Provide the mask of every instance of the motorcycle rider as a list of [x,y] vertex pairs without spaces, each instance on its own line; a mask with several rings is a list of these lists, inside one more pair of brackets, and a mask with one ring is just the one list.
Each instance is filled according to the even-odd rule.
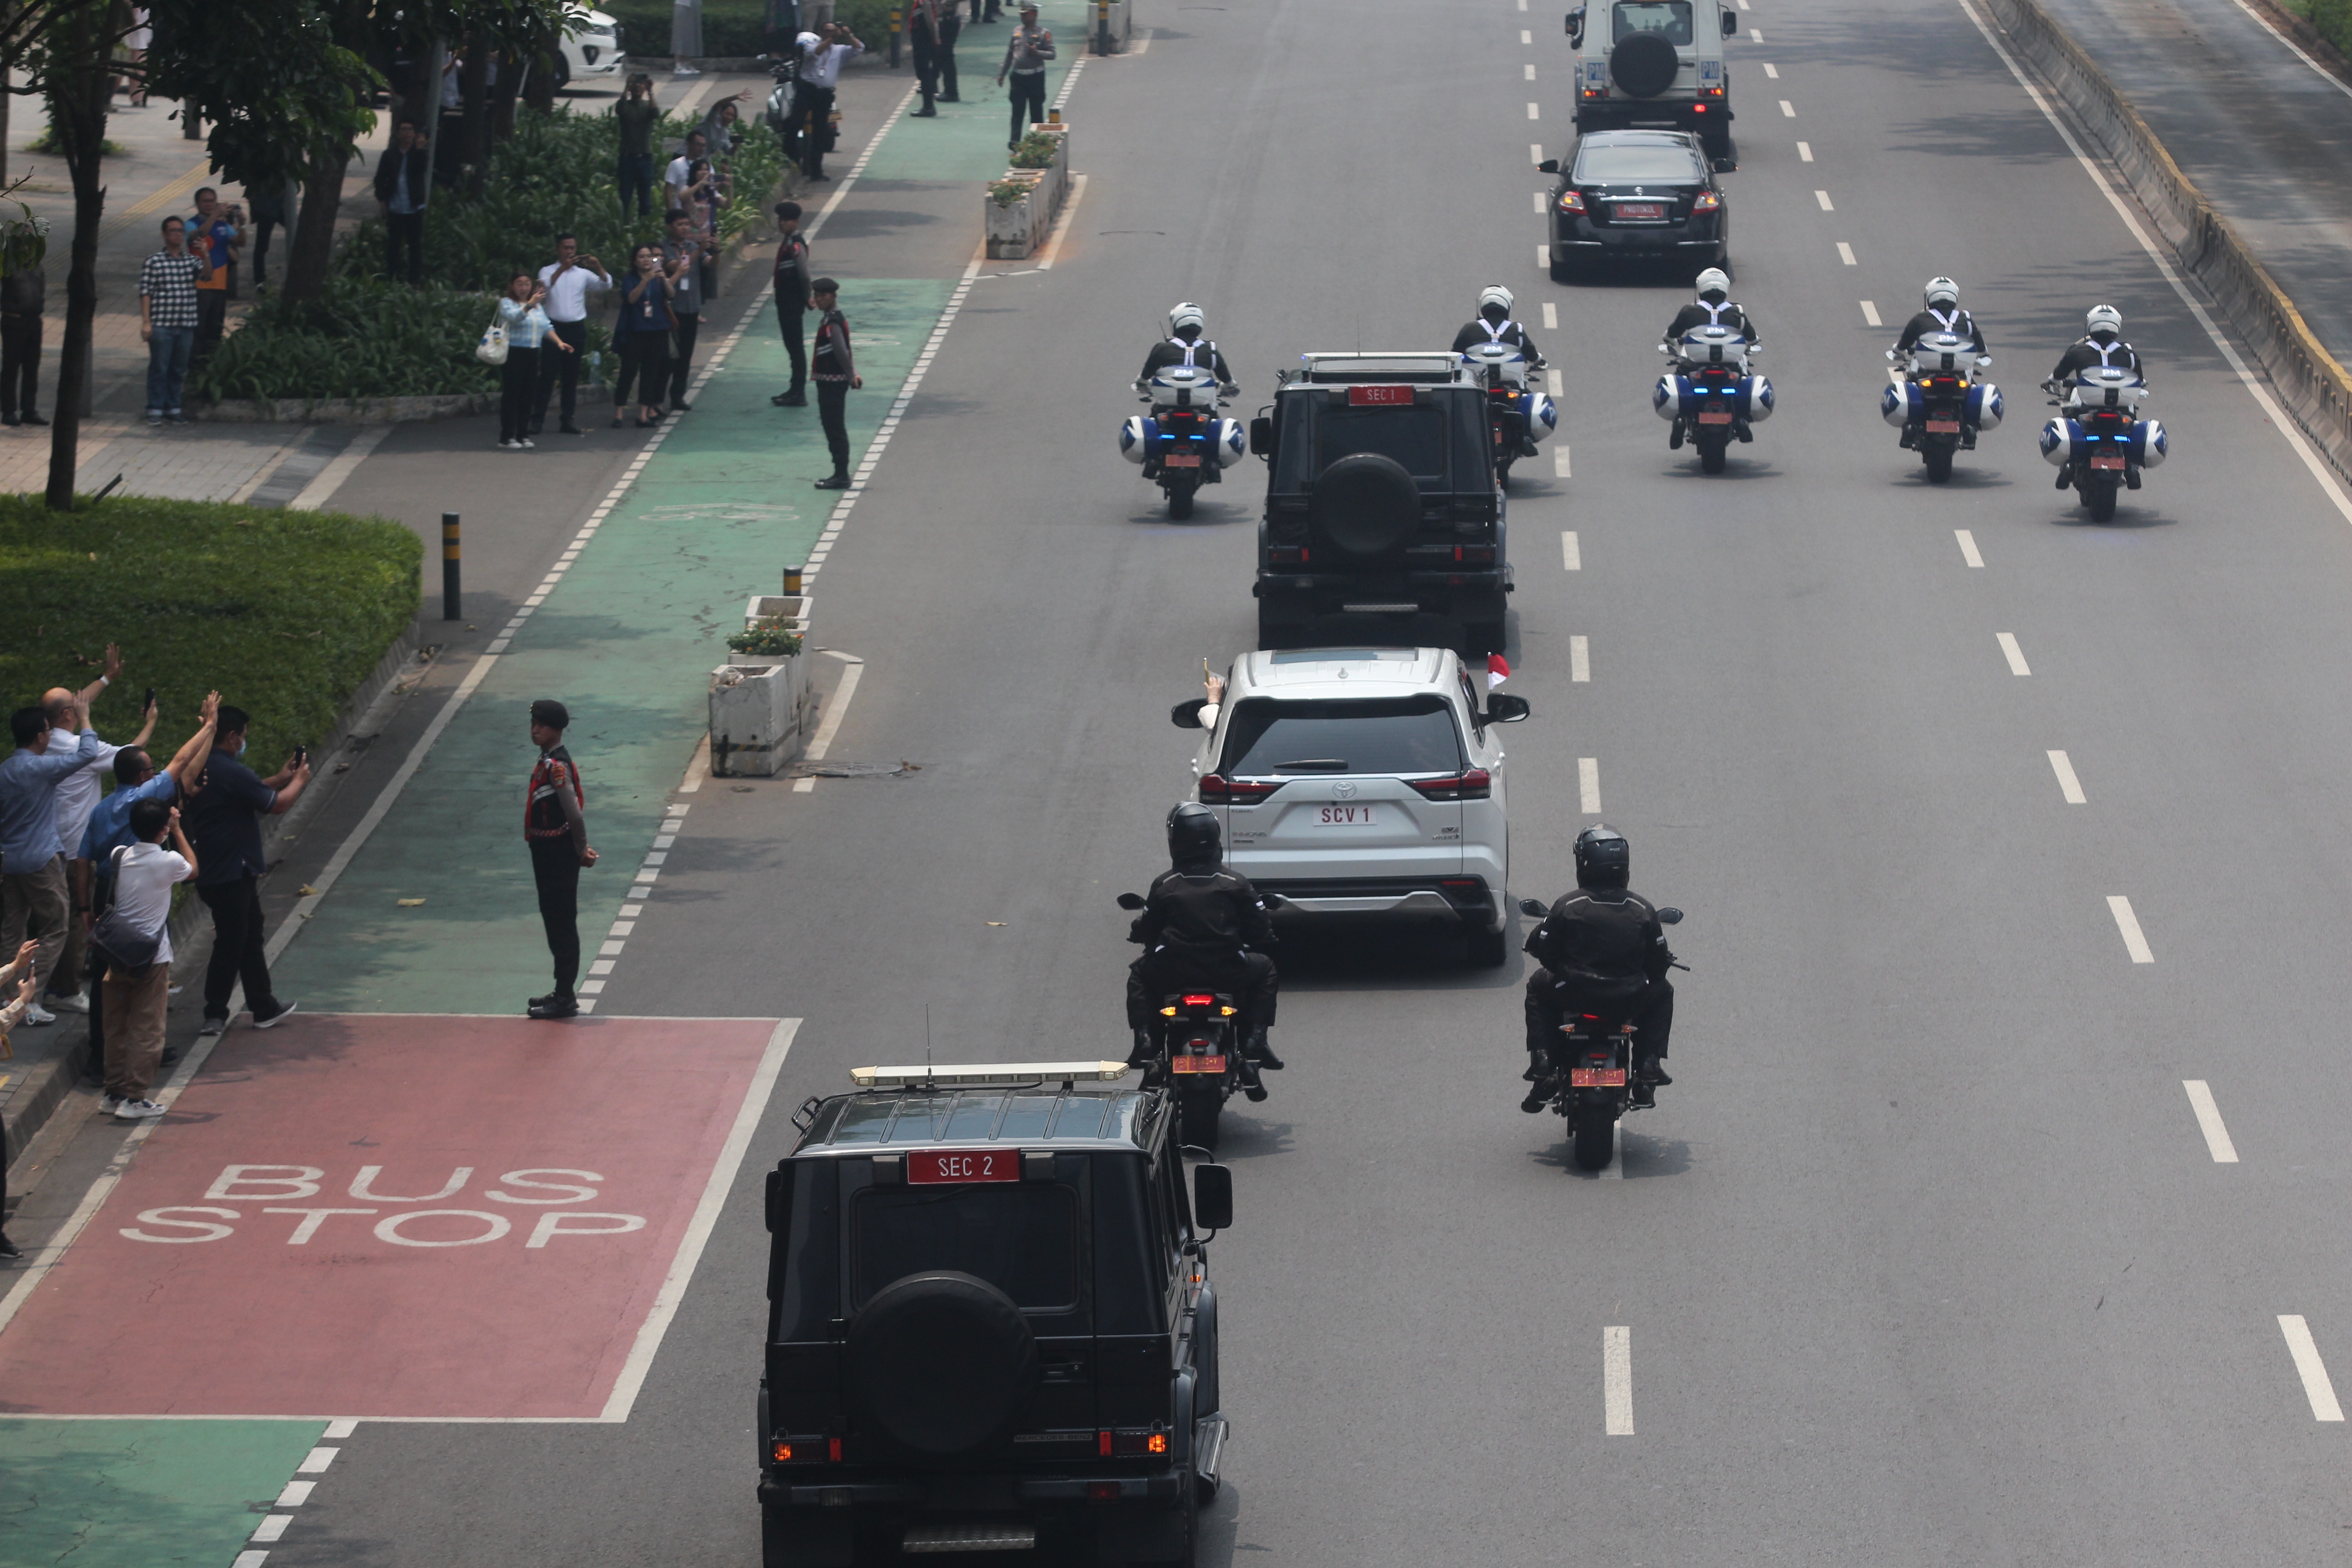
[[[2105,367],[2127,369],[2138,374],[2145,383],[2144,366],[2134,347],[2121,339],[2122,317],[2114,306],[2104,304],[2090,309],[2085,317],[2086,333],[2065,350],[2042,389],[2063,400],[2067,395],[2077,371]],[[2060,466],[2054,489],[2063,491],[2074,483],[2072,463]],[[2137,489],[2136,472],[2132,482]]]
[[[1457,354],[1489,342],[1517,347],[1531,369],[1543,369],[1547,363],[1523,326],[1510,317],[1516,300],[1510,289],[1498,284],[1486,287],[1478,296],[1477,317],[1459,329],[1452,349]],[[1521,456],[1536,456],[1538,448],[1531,435],[1522,435]]]
[[[1905,325],[1887,354],[1888,361],[1901,364],[1923,336],[1948,331],[1969,340],[1975,353],[1988,362],[1976,369],[1989,368],[1990,358],[1985,341],[1970,312],[1959,307],[1958,284],[1947,276],[1931,279],[1923,289],[1923,309]],[[1898,446],[1907,450],[1915,447],[1920,433],[1916,426],[1906,425],[1898,434]],[[1973,449],[1978,430],[1972,424],[1963,431],[1964,448]]]
[[1668,1047],[1675,994],[1665,976],[1674,960],[1654,906],[1628,889],[1630,844],[1617,830],[1597,823],[1579,835],[1574,848],[1579,888],[1559,899],[1526,941],[1525,951],[1542,965],[1529,978],[1524,996],[1530,1089],[1520,1109],[1531,1114],[1542,1110],[1549,1100],[1561,1026],[1572,1012],[1622,1018],[1633,1023],[1633,1102],[1651,1106],[1655,1087],[1673,1082],[1661,1065]]
[[1665,331],[1663,341],[1678,353],[1681,335],[1695,328],[1718,324],[1743,335],[1752,352],[1760,349],[1760,337],[1741,307],[1727,299],[1730,279],[1721,268],[1710,268],[1697,275],[1697,299],[1679,310]]
[[1152,374],[1166,365],[1209,366],[1221,383],[1220,391],[1226,397],[1238,395],[1239,387],[1215,342],[1204,341],[1205,313],[1199,305],[1187,301],[1173,306],[1167,314],[1168,337],[1151,347],[1134,387],[1139,392],[1146,392]]
[[1185,801],[1172,808],[1165,824],[1171,868],[1154,880],[1128,938],[1146,950],[1131,965],[1127,990],[1128,1016],[1134,1034],[1129,1064],[1144,1066],[1152,1058],[1150,1026],[1160,998],[1192,986],[1236,994],[1243,1027],[1241,1075],[1246,1096],[1254,1101],[1266,1098],[1257,1069],[1281,1070],[1285,1066],[1266,1040],[1276,1012],[1279,979],[1268,952],[1276,939],[1265,903],[1249,881],[1223,865],[1221,828],[1214,814],[1202,805]]

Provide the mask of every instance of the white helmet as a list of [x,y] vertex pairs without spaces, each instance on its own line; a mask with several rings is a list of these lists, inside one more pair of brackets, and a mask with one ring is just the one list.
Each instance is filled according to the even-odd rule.
[[1499,305],[1507,319],[1515,305],[1515,300],[1511,291],[1503,285],[1491,285],[1481,290],[1477,301],[1478,310],[1482,315],[1489,305]]
[[1188,326],[1195,330],[1196,333],[1205,334],[1205,312],[1195,303],[1186,301],[1178,303],[1169,310],[1166,320],[1169,335],[1173,338],[1184,328]]
[[2105,331],[2120,335],[2123,322],[2119,310],[2110,305],[2102,304],[2092,309],[2086,314],[2086,332]]
[[1709,268],[1699,274],[1696,280],[1697,292],[1703,299],[1711,292],[1727,297],[1730,280],[1727,273],[1720,268]]
[[816,34],[812,32],[803,32],[799,34],[795,41],[799,47],[804,52],[812,52],[821,47],[824,40]]
[[1957,307],[1958,300],[1958,289],[1956,282],[1948,277],[1940,276],[1928,280],[1923,290],[1923,304],[1931,308],[1940,303],[1951,307]]

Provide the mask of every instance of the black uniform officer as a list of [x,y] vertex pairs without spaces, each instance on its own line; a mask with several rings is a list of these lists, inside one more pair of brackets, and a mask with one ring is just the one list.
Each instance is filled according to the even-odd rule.
[[1205,316],[1201,307],[1192,302],[1180,302],[1168,313],[1169,336],[1150,348],[1136,385],[1140,391],[1155,371],[1171,363],[1210,367],[1228,396],[1239,391],[1228,366],[1215,342],[1204,341]]
[[1245,1088],[1254,1100],[1265,1098],[1255,1067],[1280,1070],[1285,1065],[1267,1044],[1266,1034],[1275,1018],[1279,977],[1266,952],[1276,940],[1265,905],[1248,880],[1223,866],[1220,827],[1213,813],[1197,803],[1182,803],[1172,809],[1166,823],[1171,869],[1154,879],[1129,936],[1146,951],[1130,967],[1127,991],[1129,1020],[1135,1034],[1130,1061],[1141,1065],[1151,1054],[1150,1026],[1160,998],[1193,986],[1237,994],[1243,1028]]
[[581,1011],[573,989],[579,972],[581,946],[577,928],[577,892],[580,870],[597,862],[597,852],[587,844],[583,815],[584,793],[577,768],[562,741],[570,719],[562,702],[542,698],[530,704],[530,736],[541,751],[528,786],[525,827],[541,916],[553,963],[554,989],[550,994],[530,1000],[528,1014],[534,1018],[568,1018]]
[[2063,384],[2070,382],[2076,372],[2087,368],[2107,367],[2143,371],[2142,362],[2131,344],[2121,340],[2122,317],[2113,306],[2100,305],[2086,313],[2086,333],[2065,350],[2052,374],[2051,381]]
[[1698,300],[1681,308],[1665,331],[1664,341],[1675,345],[1685,332],[1699,326],[1720,325],[1742,335],[1752,347],[1760,347],[1760,340],[1752,323],[1739,305],[1727,300],[1729,279],[1721,269],[1709,268],[1698,275]]
[[1653,1088],[1672,1081],[1658,1063],[1667,1053],[1675,992],[1665,977],[1673,960],[1655,907],[1627,889],[1631,848],[1626,838],[1603,824],[1580,833],[1574,847],[1579,889],[1558,900],[1524,945],[1541,965],[1526,986],[1525,1007],[1531,1090],[1520,1108],[1531,1113],[1544,1109],[1562,1025],[1570,1014],[1596,1014],[1631,1021],[1634,1026],[1635,1100],[1654,1104]]

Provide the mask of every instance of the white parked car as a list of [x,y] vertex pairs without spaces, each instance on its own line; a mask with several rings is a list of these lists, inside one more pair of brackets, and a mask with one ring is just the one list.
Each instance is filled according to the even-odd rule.
[[[1508,851],[1504,750],[1497,726],[1528,717],[1523,699],[1484,692],[1485,675],[1445,648],[1258,650],[1242,657],[1228,674],[1225,696],[1195,760],[1196,798],[1218,813],[1225,831],[1228,864],[1265,891],[1282,895],[1278,921],[1331,917],[1421,922],[1465,935],[1472,963],[1497,966],[1507,958]],[[1171,713],[1179,727],[1200,728],[1204,704],[1196,699]]]
[[606,13],[583,7],[575,7],[567,14],[567,26],[561,51],[562,68],[558,87],[601,78],[619,78],[625,69],[626,58],[620,42],[617,19]]

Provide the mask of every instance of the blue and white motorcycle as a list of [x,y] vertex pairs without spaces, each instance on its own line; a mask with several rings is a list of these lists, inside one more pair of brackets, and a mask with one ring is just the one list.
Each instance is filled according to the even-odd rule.
[[1668,447],[1678,450],[1687,440],[1697,448],[1703,471],[1712,474],[1723,471],[1729,443],[1752,441],[1752,426],[1770,417],[1775,397],[1769,379],[1753,373],[1752,361],[1761,350],[1738,332],[1721,325],[1705,325],[1688,330],[1676,343],[1660,343],[1660,352],[1672,357],[1675,365],[1654,387],[1654,411],[1673,425]]
[[1158,483],[1167,497],[1171,519],[1182,520],[1192,516],[1195,490],[1202,485],[1220,482],[1223,469],[1240,462],[1246,454],[1246,434],[1240,421],[1218,416],[1220,389],[1209,367],[1167,364],[1136,387],[1152,412],[1125,419],[1120,433],[1120,451],[1130,461],[1142,466],[1145,477]]
[[2057,489],[2074,488],[2083,507],[2100,523],[2113,520],[2119,489],[2140,489],[2142,471],[2160,466],[2168,454],[2168,439],[2161,423],[2138,413],[2150,390],[2137,370],[2093,365],[2078,371],[2072,384],[2043,383],[2062,414],[2044,426],[2040,443],[2045,458],[2060,469]]
[[1978,434],[2000,426],[2004,405],[1998,386],[1979,376],[1991,359],[1977,352],[1971,340],[1948,331],[1922,335],[1908,353],[1906,368],[1896,350],[1888,350],[1886,358],[1899,367],[1890,371],[1891,384],[1881,393],[1883,420],[1902,432],[1901,446],[1920,452],[1928,482],[1941,484],[1950,479],[1956,452],[1974,449]]
[[1460,354],[1487,393],[1497,482],[1507,484],[1510,468],[1518,458],[1535,455],[1538,444],[1557,428],[1557,411],[1550,396],[1529,386],[1530,374],[1540,366],[1531,364],[1518,346],[1506,342],[1476,343]]

